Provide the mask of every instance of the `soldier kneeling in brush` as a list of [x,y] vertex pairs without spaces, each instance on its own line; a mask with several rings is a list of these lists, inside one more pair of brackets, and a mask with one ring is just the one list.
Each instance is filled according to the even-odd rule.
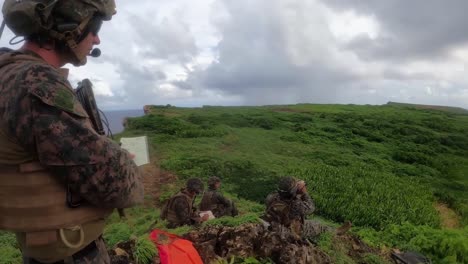
[[163,207],[161,213],[161,218],[169,222],[167,226],[169,228],[174,228],[179,227],[185,225],[195,225],[203,222],[207,220],[209,216],[205,214],[202,218],[198,215],[198,211],[194,204],[195,199],[197,195],[203,192],[204,187],[202,181],[197,178],[193,178],[188,180],[186,184],[186,188],[181,189],[181,191],[175,195],[170,198]]
[[238,213],[237,209],[234,203],[230,200],[226,198],[218,191],[221,185],[221,181],[219,177],[214,176],[209,178],[208,182],[209,190],[205,192],[201,201],[200,206],[200,211],[211,211],[215,217],[230,216],[236,216]]
[[[301,237],[308,238],[315,237],[324,232],[329,231],[333,231],[331,227],[326,226],[316,221],[310,220],[306,220],[307,215],[311,215],[315,210],[315,206],[313,201],[307,191],[306,184],[303,180],[298,180],[293,177],[282,177],[279,182],[277,191],[270,194],[266,200],[266,211],[262,219],[272,224],[279,224],[288,227],[297,235]],[[349,230],[351,226],[351,222],[347,222],[336,230],[336,234],[342,234]]]

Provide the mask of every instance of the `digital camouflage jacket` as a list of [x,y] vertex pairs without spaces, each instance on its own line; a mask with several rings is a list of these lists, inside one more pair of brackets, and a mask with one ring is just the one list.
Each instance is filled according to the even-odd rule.
[[266,210],[265,214],[263,218],[269,222],[275,222],[283,225],[288,226],[294,221],[298,221],[303,224],[306,216],[312,214],[315,210],[315,206],[313,201],[309,195],[305,194],[297,195],[291,199],[284,199],[276,192],[269,194],[266,200]]
[[[75,196],[99,207],[116,208],[124,208],[134,205],[143,201],[143,188],[141,174],[128,152],[120,148],[118,144],[94,131],[86,113],[78,101],[72,88],[66,77],[57,69],[52,67],[32,52],[18,51],[2,48],[0,52],[0,117],[0,132],[10,140],[20,146],[25,153],[24,157],[32,157],[57,176],[61,178]],[[21,160],[22,156],[10,161],[9,149],[0,149],[0,164],[17,164],[29,160]]]
[[220,192],[215,189],[210,188],[209,190],[205,192],[200,203],[200,210],[202,211],[206,211],[211,210],[215,217],[220,217],[224,215],[225,211],[225,209],[231,207],[232,202],[228,199],[223,196]]
[[185,225],[190,225],[197,224],[201,222],[201,220],[195,207],[193,203],[195,198],[190,197],[186,189],[182,189],[180,192],[170,198],[167,205],[167,213],[168,227],[173,228]]

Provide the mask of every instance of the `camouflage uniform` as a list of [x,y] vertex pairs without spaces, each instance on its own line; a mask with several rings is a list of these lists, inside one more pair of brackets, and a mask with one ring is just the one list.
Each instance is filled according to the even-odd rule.
[[[140,172],[127,151],[120,148],[118,144],[105,137],[98,134],[94,130],[81,105],[78,101],[66,77],[57,69],[52,67],[32,52],[22,51],[13,51],[2,47],[0,51],[0,102],[0,132],[21,146],[29,157],[34,157],[55,176],[60,178],[73,196],[73,201],[84,201],[98,207],[115,208],[123,208],[132,206],[143,201],[143,189]],[[88,250],[90,256],[80,256],[74,263],[109,263],[109,258],[101,239],[95,242],[94,249]],[[3,157],[8,157],[10,149],[0,149],[0,164]],[[24,263],[35,263],[26,259]],[[23,160],[20,162],[26,162],[31,160]],[[21,156],[16,159],[21,160]]]
[[315,210],[315,206],[313,201],[307,193],[303,194],[299,194],[289,199],[281,197],[277,191],[273,193],[269,194],[266,200],[266,210],[265,214],[262,218],[268,222],[274,224],[279,224],[291,228],[294,233],[305,238],[314,237],[323,232],[331,230],[330,228],[322,225],[315,221],[305,219],[307,215],[312,214]]
[[212,186],[210,186],[209,190],[205,192],[201,201],[200,206],[200,211],[207,211],[211,210],[215,217],[221,217],[226,215],[229,216],[236,216],[238,213],[237,209],[234,203],[230,200],[226,198],[216,189]]
[[179,227],[185,225],[192,225],[200,223],[201,219],[198,214],[196,208],[193,203],[194,203],[195,197],[191,197],[187,189],[181,189],[181,191],[175,195],[170,198],[167,205],[167,212],[168,228],[174,228]]
[[[95,132],[81,105],[78,101],[67,79],[56,69],[43,62],[32,62],[24,58],[26,53],[4,49],[0,49],[0,91],[2,95],[0,99],[0,115],[7,126],[8,131],[3,131],[12,137],[39,160],[41,164],[53,171],[57,176],[67,180],[68,185],[76,195],[84,198],[92,204],[103,207],[122,208],[134,205],[136,201],[142,201],[143,195],[143,189],[140,172],[128,152],[124,150],[115,142]],[[29,56],[37,56],[30,52]]]

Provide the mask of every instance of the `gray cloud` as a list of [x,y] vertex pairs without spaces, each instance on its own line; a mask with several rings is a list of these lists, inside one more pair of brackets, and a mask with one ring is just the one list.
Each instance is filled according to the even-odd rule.
[[132,28],[136,29],[136,35],[139,49],[142,56],[146,57],[164,59],[179,62],[187,62],[197,55],[198,50],[195,44],[195,40],[190,32],[189,26],[185,24],[175,16],[167,17],[163,18],[161,22],[156,24],[151,17],[141,17],[133,14],[130,18]]
[[[221,40],[217,47],[219,54],[218,60],[205,70],[194,72],[186,82],[211,89],[215,89],[230,94],[243,96],[245,104],[263,104],[303,102],[333,102],[340,88],[355,78],[352,73],[327,58],[329,52],[328,48],[307,39],[309,33],[307,29],[294,31],[300,35],[294,36],[287,35],[296,27],[302,27],[309,22],[306,13],[320,16],[319,11],[307,10],[308,4],[303,1],[296,1],[294,6],[289,7],[300,17],[292,19],[288,17],[282,17],[281,1],[234,1],[222,1],[228,14],[226,19],[216,25],[222,36]],[[330,38],[329,32],[320,30],[318,25],[315,38]],[[306,58],[299,64],[291,53],[291,49],[299,52],[299,57]],[[307,40],[295,46],[291,44],[291,37]],[[308,45],[316,45],[317,49],[308,50]],[[310,52],[310,54],[300,54],[303,52]],[[267,10],[264,6],[271,6]]]
[[117,97],[112,99],[118,102],[123,101],[130,105],[148,104],[154,101],[154,99],[158,96],[154,90],[158,85],[160,81],[164,81],[167,77],[164,72],[162,72],[157,69],[144,66],[140,68],[138,64],[121,61],[118,65],[117,70],[121,79],[125,81],[122,85],[123,89],[121,93]]
[[437,0],[414,0],[410,1],[400,0],[385,1],[335,0],[321,0],[326,4],[339,11],[353,10],[359,14],[370,15],[375,17],[379,23],[382,31],[379,37],[373,41],[367,36],[363,36],[352,41],[346,48],[354,50],[363,58],[369,60],[375,59],[398,60],[425,59],[442,59],[451,48],[468,43],[468,36],[466,27],[468,23],[468,17],[465,12],[468,8],[468,1],[462,0],[441,1]]
[[[468,2],[464,0],[441,1],[437,0],[390,1],[328,0],[197,0],[159,1],[139,0],[137,6],[131,1],[118,2],[118,14],[109,22],[105,23],[100,33],[102,56],[89,62],[86,66],[71,70],[73,82],[88,77],[102,86],[97,99],[104,109],[141,108],[145,104],[169,104],[182,106],[258,104],[321,103],[361,103],[379,104],[391,101],[468,106],[468,81],[463,69],[468,52],[452,56],[455,49],[460,50],[468,41],[468,34],[464,32],[468,19],[464,14],[468,7]],[[376,39],[363,34],[347,41],[339,38],[330,31],[330,12],[336,16],[349,9],[360,15],[372,16],[380,24]],[[7,31],[0,44],[6,45],[12,34]]]
[[432,74],[426,73],[414,73],[410,74],[394,68],[386,68],[379,77],[388,80],[398,80],[402,81],[419,80],[429,80],[433,78]]

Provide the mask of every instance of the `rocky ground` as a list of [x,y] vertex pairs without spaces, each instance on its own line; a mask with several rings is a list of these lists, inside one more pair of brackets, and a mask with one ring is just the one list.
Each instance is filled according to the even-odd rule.
[[[287,229],[280,226],[267,228],[260,224],[246,224],[236,227],[225,227],[221,226],[213,227],[206,227],[202,229],[190,232],[183,237],[192,241],[199,252],[205,263],[207,263],[218,258],[229,259],[234,256],[246,258],[253,257],[264,259],[268,258],[275,263],[291,264],[324,263],[333,263],[332,258],[318,247],[313,241],[300,238],[295,235]],[[333,242],[345,245],[344,250],[349,257],[356,260],[362,259],[367,253],[376,253],[376,251],[367,246],[358,238],[348,234],[342,235],[334,235]]]
[[[314,242],[297,237],[288,230],[284,228],[278,227],[271,229],[266,228],[261,224],[246,224],[236,227],[211,226],[192,231],[184,235],[184,239],[191,240],[205,263],[210,263],[220,259],[229,260],[233,257],[239,257],[243,258],[254,257],[258,259],[270,259],[273,263],[290,264],[307,264],[311,263],[324,264],[334,263],[333,258],[319,248]],[[377,250],[370,248],[358,238],[349,234],[335,235],[332,243],[340,245],[343,252],[357,263],[360,263],[368,253],[377,254]],[[135,248],[135,241],[128,241],[119,244],[110,252],[112,263],[120,264],[129,263],[135,263],[132,254]],[[153,263],[160,263],[157,257]]]

